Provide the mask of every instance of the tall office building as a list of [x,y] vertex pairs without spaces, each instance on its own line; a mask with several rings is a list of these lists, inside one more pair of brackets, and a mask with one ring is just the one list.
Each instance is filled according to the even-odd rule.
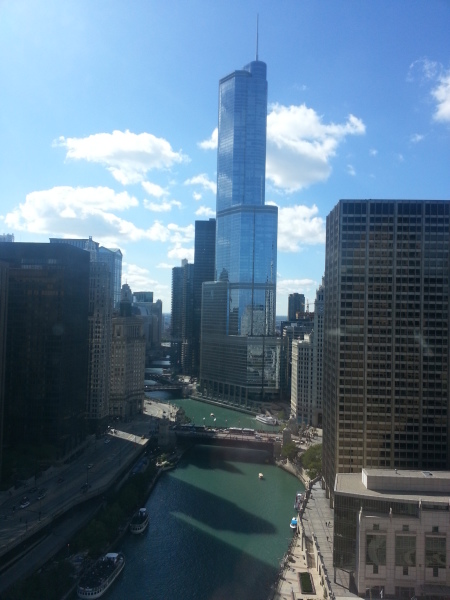
[[215,275],[215,255],[216,221],[214,218],[207,221],[195,221],[194,265],[194,289],[193,287],[194,301],[193,344],[193,370],[192,375],[198,376],[200,364],[201,313],[202,299],[202,286],[204,282],[214,281]]
[[122,252],[118,249],[109,249],[104,247],[90,237],[86,239],[72,238],[50,238],[50,243],[60,243],[72,245],[90,252],[91,262],[102,262],[107,264],[110,272],[110,290],[111,300],[113,308],[118,310],[120,305],[121,295],[122,258]]
[[88,371],[89,255],[80,249],[60,244],[16,243],[0,243],[0,260],[7,264],[6,350],[4,356],[4,453],[13,452],[28,444],[38,462],[40,450],[53,451],[45,459],[65,459],[78,449],[85,436],[86,424],[85,420]]
[[364,468],[449,469],[449,379],[450,345],[449,333],[450,201],[375,201],[341,200],[326,218],[326,242],[324,333],[324,371],[323,394],[324,426],[323,471],[328,493],[333,494],[336,473],[360,471]]
[[224,396],[229,400],[245,404],[249,398],[262,400],[279,393],[279,341],[275,337],[275,311],[277,248],[277,206],[265,206],[265,183],[267,95],[266,64],[256,59],[241,70],[235,71],[221,80],[219,84],[218,147],[217,174],[215,282],[203,283],[201,349],[201,384],[203,393]]
[[304,294],[294,293],[288,296],[288,321],[294,321],[300,318],[305,312],[305,298]]
[[163,321],[162,312],[162,304],[161,300],[153,301],[153,292],[149,291],[133,292],[133,303],[132,308],[135,313],[140,315],[143,320],[146,343],[146,361],[147,367],[150,362],[152,356],[158,352],[161,346]]
[[181,267],[174,267],[172,270],[172,297],[171,334],[171,355],[172,365],[175,369],[184,374],[191,374],[193,366],[193,332],[194,310],[194,264],[188,263],[187,259],[183,259]]
[[[115,288],[120,281],[116,281],[117,274],[114,262],[118,255],[114,252],[102,247],[90,237],[86,239],[58,238],[50,238],[50,244],[63,244],[77,247],[89,253],[90,263],[89,320],[89,370],[88,391],[86,405],[86,416],[89,432],[98,434],[106,428],[109,417],[110,356],[112,327],[112,313],[115,300]],[[121,254],[119,250],[120,257],[120,278],[121,274]]]
[[[291,389],[291,417],[295,417],[300,425],[308,424],[317,427],[322,427],[322,394],[323,372],[323,331],[324,303],[324,288],[323,283],[316,292],[315,309],[313,314],[308,313],[314,320],[310,322],[310,327],[307,334],[304,324],[300,334],[294,334],[294,339],[290,339],[292,362]],[[291,329],[300,329],[298,320],[293,326],[284,328],[283,335],[288,337]]]
[[132,292],[128,285],[124,284],[121,291],[120,314],[112,318],[112,334],[110,380],[110,403],[109,408],[111,417],[128,420],[142,411],[144,392],[145,368],[145,348],[146,344],[143,319],[132,314]]

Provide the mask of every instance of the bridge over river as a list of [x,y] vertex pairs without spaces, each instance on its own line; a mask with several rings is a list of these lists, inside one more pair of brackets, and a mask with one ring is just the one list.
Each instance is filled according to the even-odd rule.
[[217,445],[231,447],[245,447],[265,451],[273,458],[274,452],[274,448],[276,443],[275,436],[267,435],[264,437],[258,435],[257,437],[253,434],[243,434],[229,430],[219,431],[206,430],[200,431],[188,428],[184,429],[176,429],[177,442],[184,440],[203,444],[204,445]]

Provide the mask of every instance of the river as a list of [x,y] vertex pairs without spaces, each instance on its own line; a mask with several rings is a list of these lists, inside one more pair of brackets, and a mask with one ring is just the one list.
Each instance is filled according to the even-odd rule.
[[[148,530],[141,536],[126,535],[120,546],[127,559],[126,568],[108,593],[108,600],[123,600],[127,598],[135,600],[265,600],[276,578],[280,560],[286,551],[292,535],[289,524],[294,513],[293,506],[296,492],[304,489],[302,484],[294,477],[268,462],[265,452],[247,449],[215,447],[197,445],[186,454],[175,470],[165,473],[159,480],[146,504],[151,519]],[[218,407],[186,405],[187,400],[179,400],[189,416],[198,409],[221,414]],[[244,427],[241,413],[220,409],[234,414]],[[261,471],[265,479],[257,478]]]

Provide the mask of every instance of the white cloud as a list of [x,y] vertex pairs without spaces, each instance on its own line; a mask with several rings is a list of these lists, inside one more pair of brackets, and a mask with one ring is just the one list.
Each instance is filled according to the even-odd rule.
[[85,138],[66,138],[62,136],[53,144],[67,148],[66,158],[76,160],[84,160],[105,166],[115,179],[124,185],[138,183],[143,181],[148,171],[155,169],[168,169],[174,165],[188,160],[188,158],[180,152],[175,152],[168,141],[148,133],[135,134],[127,130],[124,132],[115,130],[112,134],[108,133],[93,134]]
[[183,247],[181,243],[176,243],[174,247],[167,253],[168,258],[181,260],[186,259],[191,263],[195,262],[194,261],[194,248],[189,248]]
[[209,217],[207,218],[214,217],[215,217],[215,211],[209,207],[204,206],[200,206],[195,212],[195,215],[200,216]]
[[348,174],[352,176],[356,176],[356,172],[353,166],[354,165],[348,164],[347,166],[347,170]]
[[304,205],[296,205],[288,207],[278,207],[278,250],[282,252],[297,252],[301,251],[302,247],[308,245],[325,244],[325,223],[323,219],[318,216],[318,210],[317,206],[308,207]]
[[417,133],[410,136],[410,141],[413,143],[417,143],[423,140],[425,136]]
[[175,265],[167,263],[160,263],[156,265],[156,268],[161,269],[172,269]]
[[378,150],[373,148],[369,150],[370,157],[371,156],[376,156],[378,154]]
[[[22,231],[52,237],[70,237],[83,238],[91,232],[95,232],[95,239],[106,245],[122,246],[125,242],[135,242],[143,239],[156,242],[170,242],[175,233],[174,243],[180,236],[178,229],[185,231],[174,224],[164,225],[156,220],[149,228],[138,227],[132,222],[119,217],[112,212],[137,207],[139,202],[126,192],[118,193],[106,187],[89,188],[56,187],[48,190],[32,192],[26,196],[25,202],[3,217],[5,224],[10,230]],[[186,228],[185,236],[189,239],[190,229]]]
[[344,124],[325,124],[317,113],[304,105],[286,107],[275,103],[271,108],[267,122],[267,177],[277,186],[288,192],[293,192],[328,178],[331,172],[330,160],[336,153],[339,144],[349,135],[360,135],[365,133],[365,125],[361,120],[351,114]]
[[[278,275],[277,280],[277,292],[281,295],[288,295],[294,293],[303,293],[305,296],[305,300],[313,293],[315,299],[315,291],[318,286],[317,282],[311,279],[306,278],[302,279],[284,279]],[[310,306],[310,311],[314,310],[314,305],[312,301],[312,306]]]
[[395,156],[398,162],[403,163],[405,160],[403,154],[399,153],[398,152]]
[[141,184],[145,191],[150,195],[157,198],[161,198],[161,197],[169,195],[169,191],[154,183],[147,181],[143,181]]
[[431,83],[434,87],[432,88],[430,93],[436,104],[436,108],[433,117],[434,121],[445,122],[450,122],[450,70],[446,70],[441,63],[424,58],[415,61],[410,65],[407,77],[407,81],[415,81],[415,74],[418,70],[420,83],[428,85]]
[[200,185],[204,189],[208,190],[216,194],[217,188],[216,183],[210,180],[206,174],[202,173],[186,180],[184,183],[186,185]]
[[182,205],[179,201],[173,200],[168,201],[164,200],[161,203],[151,202],[144,200],[144,207],[148,210],[152,212],[167,212],[171,211],[174,206],[180,209]]
[[199,201],[202,199],[202,194],[201,194],[198,192],[193,192],[193,196],[194,200]]
[[438,76],[438,85],[431,91],[432,97],[436,100],[437,104],[436,110],[433,116],[436,121],[450,122],[450,70]]
[[217,149],[218,143],[218,128],[216,127],[213,131],[210,138],[206,140],[199,142],[198,145],[201,148],[207,150],[213,150]]
[[[307,187],[315,183],[326,180],[331,172],[330,160],[336,155],[338,146],[347,136],[365,134],[365,126],[362,120],[350,114],[345,122],[341,124],[331,123],[327,124],[323,122],[323,118],[312,109],[303,104],[299,106],[292,105],[288,107],[278,104],[273,104],[270,108],[267,120],[267,141],[266,176],[279,188],[288,192],[293,192]],[[217,141],[218,131],[216,127],[210,139],[199,143],[200,147],[206,149],[217,149]]]
[[195,237],[195,228],[193,224],[183,227],[173,223],[168,225],[168,229],[170,233],[170,240],[172,243],[179,244],[188,243],[193,241]]

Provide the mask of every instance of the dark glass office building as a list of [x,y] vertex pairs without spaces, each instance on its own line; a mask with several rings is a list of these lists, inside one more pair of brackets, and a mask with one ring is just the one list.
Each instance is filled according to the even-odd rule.
[[204,282],[214,281],[215,277],[215,251],[216,229],[216,220],[212,218],[208,220],[202,220],[195,221],[194,265],[194,280],[193,284],[194,304],[193,308],[194,312],[193,333],[193,367],[191,375],[198,377],[200,364],[201,313],[202,299],[202,286]]
[[203,283],[201,351],[201,382],[203,393],[223,396],[238,403],[245,402],[249,397],[263,399],[278,393],[279,349],[275,335],[275,311],[277,248],[277,206],[265,206],[265,179],[267,100],[266,64],[257,60],[221,80],[219,86],[218,147],[217,177],[215,282]]
[[449,328],[450,220],[450,201],[341,200],[327,217],[325,278],[323,415],[324,423],[323,471],[328,493],[333,493],[336,474],[357,472],[365,468],[387,468],[440,470],[449,468],[450,339]]
[[6,327],[4,426],[5,455],[16,447],[30,446],[36,449],[36,461],[42,448],[52,449],[51,458],[67,458],[84,439],[88,372],[89,253],[68,244],[0,243],[0,260],[7,264],[8,276]]

